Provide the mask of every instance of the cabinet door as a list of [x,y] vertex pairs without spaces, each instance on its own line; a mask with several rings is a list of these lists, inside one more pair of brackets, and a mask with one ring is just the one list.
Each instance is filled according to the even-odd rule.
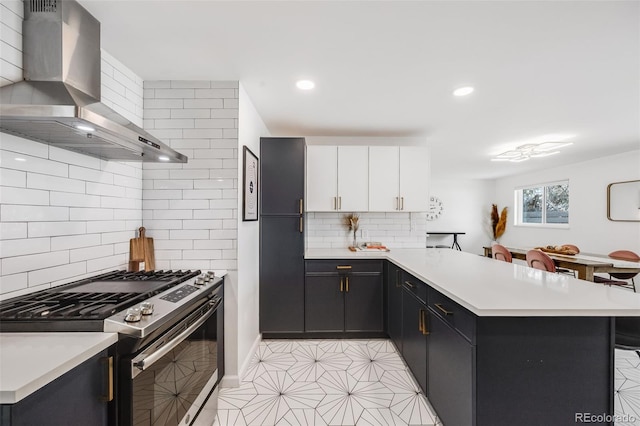
[[382,273],[352,273],[345,275],[345,331],[377,331],[381,332],[384,330],[383,311],[383,296]]
[[342,332],[344,329],[344,291],[345,281],[344,277],[337,274],[307,274],[305,281],[305,331],[326,332]]
[[300,230],[300,217],[274,216],[262,216],[260,224],[260,254],[260,332],[302,332],[304,316],[304,237]]
[[[426,322],[429,326],[429,319],[427,313],[427,307],[422,303],[411,293],[407,290],[403,288],[402,297],[402,333],[403,337],[402,354],[406,362],[419,384],[421,389],[426,393],[427,385],[427,336],[423,334],[421,323]],[[441,373],[447,369],[439,371]]]
[[287,214],[295,215],[299,214],[300,202],[304,197],[304,168],[305,142],[304,138],[261,138],[259,171],[260,171],[259,187],[260,201],[260,215]]
[[338,147],[334,146],[321,146],[315,145],[307,147],[307,160],[306,183],[307,187],[306,200],[306,211],[335,211],[337,208],[338,151]]
[[400,351],[402,351],[402,290],[401,269],[389,262],[388,264],[387,281],[387,310],[388,314],[387,321],[387,331],[390,337]]
[[338,209],[344,211],[368,211],[368,169],[369,165],[368,156],[368,146],[339,146],[338,149],[338,201]]
[[369,211],[397,211],[399,207],[399,147],[377,146],[371,146],[369,149]]
[[474,425],[473,408],[474,382],[473,377],[474,347],[436,314],[430,312],[428,356],[428,391],[427,396],[444,425]]
[[428,194],[429,168],[429,158],[427,149],[422,147],[400,147],[400,198],[401,196],[400,208],[402,211],[415,212],[426,212],[429,208]]

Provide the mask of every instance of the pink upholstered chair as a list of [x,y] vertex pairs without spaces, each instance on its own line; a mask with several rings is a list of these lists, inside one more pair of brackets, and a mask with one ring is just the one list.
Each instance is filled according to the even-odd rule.
[[499,244],[493,244],[491,248],[493,258],[497,260],[503,261],[505,262],[512,263],[512,255],[509,250],[505,247]]
[[[615,285],[629,287],[635,292],[635,286],[634,277],[639,273],[620,273],[614,272],[609,274],[610,275],[609,279],[597,276],[594,276],[594,282],[602,283],[608,285]],[[631,261],[640,261],[640,256],[632,251],[626,250],[618,250],[613,252],[609,253],[609,257],[616,259]],[[619,281],[622,280],[628,280],[632,280],[630,284],[626,281]]]
[[530,267],[546,271],[555,273],[556,269],[555,265],[552,259],[545,253],[539,250],[529,250],[526,254],[526,262]]

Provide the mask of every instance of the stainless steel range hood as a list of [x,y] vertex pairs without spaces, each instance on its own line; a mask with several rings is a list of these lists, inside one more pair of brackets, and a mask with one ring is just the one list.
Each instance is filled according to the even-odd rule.
[[100,158],[114,160],[158,162],[187,162],[187,157],[175,151],[110,108],[100,102],[101,92],[100,23],[74,0],[24,0],[23,55],[24,81],[0,88],[0,131]]

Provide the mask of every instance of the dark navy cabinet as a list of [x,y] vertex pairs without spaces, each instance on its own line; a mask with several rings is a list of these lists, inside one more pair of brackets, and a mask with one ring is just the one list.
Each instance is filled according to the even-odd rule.
[[384,313],[382,261],[376,260],[337,261],[333,260],[308,260],[306,264],[305,293],[305,332],[311,332],[384,333]]
[[5,426],[61,425],[70,426],[108,426],[108,418],[111,405],[116,403],[109,401],[113,384],[113,370],[109,368],[109,355],[108,350],[104,350],[30,395],[14,404],[6,404],[0,405],[0,425]]
[[259,279],[260,331],[267,337],[274,333],[302,333],[304,329],[304,186],[304,168],[305,140],[301,138],[261,138],[260,153],[260,177],[259,184],[260,206],[260,262]]
[[390,262],[385,262],[385,276],[386,284],[387,306],[387,332],[390,338],[394,343],[400,352],[402,352],[402,269]]

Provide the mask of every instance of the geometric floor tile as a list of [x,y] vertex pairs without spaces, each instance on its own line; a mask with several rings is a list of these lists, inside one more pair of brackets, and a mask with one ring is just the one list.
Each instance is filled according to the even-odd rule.
[[[327,340],[265,340],[261,343],[239,388],[221,388],[218,400],[218,412],[216,418],[211,418],[211,411],[205,408],[197,419],[198,425],[231,426],[259,425],[264,426],[305,426],[349,425],[369,426],[442,425],[391,342],[386,339],[360,340],[335,339]],[[640,356],[634,351],[615,350],[615,414],[627,421],[614,423],[617,426],[640,426]]]

